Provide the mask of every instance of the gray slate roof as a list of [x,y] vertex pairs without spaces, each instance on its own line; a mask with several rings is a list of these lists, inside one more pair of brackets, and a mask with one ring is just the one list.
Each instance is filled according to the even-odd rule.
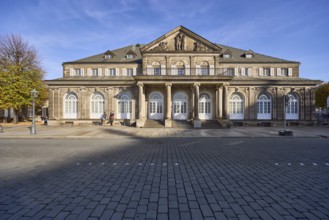
[[[105,51],[102,53],[92,56],[74,61],[66,62],[64,64],[92,63],[142,63],[142,56],[139,48],[145,45],[135,44],[137,45],[132,45],[121,48],[115,50]],[[228,46],[217,44],[222,50],[219,57],[219,61],[222,63],[298,63],[300,62],[286,60],[265,55],[253,52],[253,58],[245,58],[245,54],[253,51],[235,48]],[[135,59],[130,59],[126,58],[126,55],[132,52],[136,54]],[[113,58],[105,58],[105,53],[112,53],[114,54]],[[227,52],[231,54],[231,58],[223,58],[223,54]]]
[[[220,59],[219,59],[221,63],[298,63],[300,62],[286,60],[269,56],[257,53],[254,52],[250,50],[244,50],[224,45],[218,44],[217,45],[223,49],[220,56]],[[231,54],[231,58],[223,58],[223,52],[224,54],[227,50]],[[253,56],[253,58],[247,58],[246,59],[245,54],[249,52],[249,53],[253,52]]]
[[[121,48],[115,50],[105,51],[102,53],[92,56],[77,60],[76,61],[64,62],[64,64],[86,63],[137,63],[142,62],[142,57],[139,48],[144,45],[137,44],[136,45],[132,45]],[[128,54],[132,52],[136,54],[133,55],[137,55],[132,59],[126,58],[127,53]],[[110,54],[112,54],[108,52],[113,52],[111,53],[115,55],[111,58],[105,58],[105,53]]]

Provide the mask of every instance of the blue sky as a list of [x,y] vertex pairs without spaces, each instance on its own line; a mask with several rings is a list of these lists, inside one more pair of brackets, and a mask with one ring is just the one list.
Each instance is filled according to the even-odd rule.
[[329,81],[329,0],[164,0],[37,0],[1,0],[0,13],[0,34],[18,33],[26,40],[37,49],[42,61],[42,65],[46,72],[46,79],[52,79],[62,77],[62,63],[86,57],[132,44],[141,43],[148,43],[176,27],[182,25],[212,42],[247,50],[251,49],[256,52],[280,58],[301,62],[299,77]]

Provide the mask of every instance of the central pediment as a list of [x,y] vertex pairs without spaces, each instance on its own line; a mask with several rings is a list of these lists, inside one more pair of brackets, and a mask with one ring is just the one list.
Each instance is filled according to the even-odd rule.
[[182,26],[180,26],[162,36],[141,48],[141,53],[156,53],[177,52],[219,52],[223,49],[202,37]]

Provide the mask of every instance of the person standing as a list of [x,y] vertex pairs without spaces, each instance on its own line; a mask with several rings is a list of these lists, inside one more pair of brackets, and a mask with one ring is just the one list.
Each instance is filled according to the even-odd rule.
[[106,119],[106,113],[104,112],[101,116],[101,125],[102,127]]
[[113,126],[114,116],[114,112],[112,111],[110,112],[109,121],[111,126]]

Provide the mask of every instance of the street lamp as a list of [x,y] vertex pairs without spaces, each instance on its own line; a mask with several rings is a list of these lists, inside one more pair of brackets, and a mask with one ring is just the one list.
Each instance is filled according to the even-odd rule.
[[35,116],[35,99],[36,99],[38,95],[38,91],[34,88],[35,89],[31,90],[32,104],[32,120],[31,135],[34,134],[36,134]]

